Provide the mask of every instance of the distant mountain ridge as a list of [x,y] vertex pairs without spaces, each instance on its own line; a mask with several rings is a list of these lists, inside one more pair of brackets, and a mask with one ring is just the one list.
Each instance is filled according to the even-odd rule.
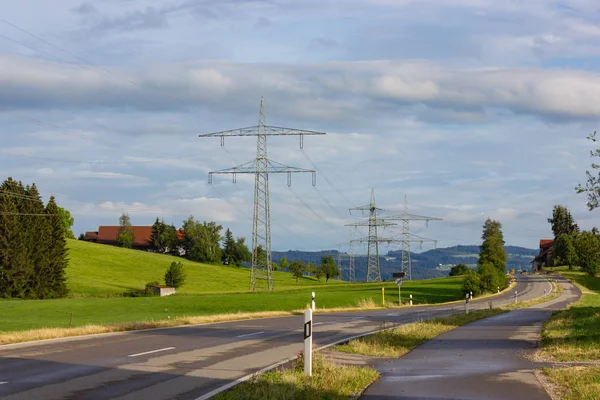
[[[432,249],[421,253],[411,253],[412,274],[414,279],[424,279],[447,276],[451,267],[456,264],[462,263],[475,268],[480,250],[478,245],[459,245],[454,247]],[[301,260],[305,262],[312,262],[318,265],[323,255],[330,255],[338,262],[339,250],[326,250],[310,252],[294,250],[284,251],[273,251],[273,261],[277,263],[285,256],[289,263],[293,260]],[[529,269],[531,262],[540,250],[514,246],[505,246],[505,250],[509,258],[507,265],[509,269],[513,268],[516,270]],[[393,272],[400,270],[401,262],[401,251],[390,251],[384,255],[380,255],[380,263],[382,279],[391,281]],[[355,274],[357,281],[365,281],[367,262],[367,256],[363,255],[355,258]],[[342,258],[341,266],[344,270],[348,265],[347,257]],[[343,279],[348,279],[347,271],[343,270]]]

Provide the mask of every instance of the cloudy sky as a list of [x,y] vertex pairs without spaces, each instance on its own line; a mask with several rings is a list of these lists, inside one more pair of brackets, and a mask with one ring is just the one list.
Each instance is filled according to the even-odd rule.
[[[222,148],[218,138],[198,138],[199,134],[257,124],[260,97],[264,95],[267,124],[326,132],[325,136],[306,137],[302,150],[297,137],[269,138],[269,158],[284,164],[317,170],[317,187],[312,187],[310,175],[295,175],[289,188],[284,174],[270,178],[273,249],[346,249],[348,240],[367,234],[344,225],[361,219],[360,213],[349,214],[348,208],[367,204],[374,188],[377,204],[392,214],[401,210],[405,194],[413,213],[444,218],[438,222],[411,225],[416,234],[438,240],[437,247],[480,243],[481,226],[488,216],[502,222],[507,244],[537,248],[539,238],[552,236],[547,220],[554,204],[568,205],[583,228],[600,225],[600,213],[587,211],[585,196],[575,194],[574,187],[584,180],[591,147],[585,136],[596,129],[600,113],[600,3],[594,0],[502,0],[108,0],[84,2],[77,0],[24,0],[0,4],[0,165],[3,175],[38,184],[45,198],[51,193],[75,215],[75,234],[117,222],[122,211],[130,214],[135,225],[150,224],[158,216],[178,226],[190,213],[200,220],[216,220],[239,236],[251,237],[253,177],[215,176],[212,186],[207,183],[207,172],[239,165],[255,158],[256,138],[228,138]],[[388,227],[383,236],[396,236],[400,230]]]

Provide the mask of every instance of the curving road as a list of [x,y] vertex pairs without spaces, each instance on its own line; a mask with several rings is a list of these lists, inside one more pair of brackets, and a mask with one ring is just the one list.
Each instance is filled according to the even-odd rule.
[[[0,346],[0,398],[5,399],[145,399],[205,399],[240,379],[265,368],[292,358],[303,348],[302,339],[303,316],[294,316],[129,332],[62,339],[22,344]],[[403,324],[457,312],[464,312],[464,303],[451,305],[406,307],[400,309],[324,314],[315,314],[313,336],[316,345],[324,346],[380,329],[383,324]],[[544,290],[550,291],[551,285],[542,276],[518,276],[517,289],[520,302],[544,296]],[[494,297],[471,302],[470,309],[487,308],[490,299],[496,307],[514,301],[514,291]]]

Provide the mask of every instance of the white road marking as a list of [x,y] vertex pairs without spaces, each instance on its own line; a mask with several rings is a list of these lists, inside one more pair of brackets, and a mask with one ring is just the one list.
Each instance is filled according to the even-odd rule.
[[150,354],[175,349],[175,347],[169,347],[167,348],[159,349],[151,351],[140,353],[130,355],[127,357],[136,357],[138,356]]
[[397,313],[390,313],[385,315],[389,316],[398,316],[401,314]]
[[316,322],[318,323],[314,323],[311,325],[315,326],[320,325],[325,323],[323,322]]
[[261,334],[266,332],[264,331],[260,331],[262,332],[258,332],[247,334],[237,336],[238,338],[242,338],[256,335]]
[[0,381],[0,385],[6,384],[10,382],[4,381],[2,381],[1,383]]

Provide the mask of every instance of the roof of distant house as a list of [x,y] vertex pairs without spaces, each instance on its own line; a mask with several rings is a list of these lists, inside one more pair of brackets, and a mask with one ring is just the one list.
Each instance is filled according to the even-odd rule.
[[540,242],[540,249],[543,248],[552,247],[554,243],[554,240],[550,239],[541,239]]
[[[132,226],[134,237],[133,245],[149,245],[152,231],[152,226]],[[120,226],[100,226],[98,233],[98,242],[104,242],[111,243],[116,242]]]
[[89,232],[85,232],[84,236],[84,240],[97,240],[98,238],[98,232],[88,231]]

